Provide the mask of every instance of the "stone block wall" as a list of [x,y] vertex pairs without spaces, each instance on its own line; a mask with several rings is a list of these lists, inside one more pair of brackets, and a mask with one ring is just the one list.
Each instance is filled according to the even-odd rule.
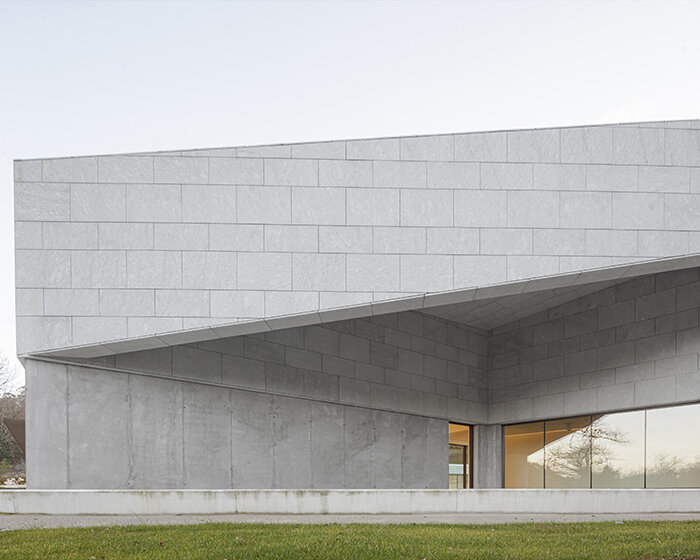
[[486,421],[488,399],[487,354],[487,333],[413,311],[352,320],[290,329],[123,354],[85,361],[120,370],[141,372],[189,379],[219,385],[375,408],[468,422]]
[[451,290],[700,251],[700,130],[696,121],[672,122],[414,137],[22,161],[15,163],[16,273],[19,354],[155,334],[255,318],[263,318],[377,301],[425,292]]
[[490,390],[489,423],[509,423],[696,401],[700,400],[700,374],[699,370],[700,332],[699,324],[700,298],[699,269],[695,268],[635,278],[494,330],[489,340],[490,356],[489,386]]

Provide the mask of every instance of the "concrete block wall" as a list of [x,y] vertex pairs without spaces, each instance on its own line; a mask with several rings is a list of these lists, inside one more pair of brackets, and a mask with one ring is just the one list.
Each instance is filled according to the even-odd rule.
[[84,360],[80,362],[111,368],[185,379],[223,386],[245,388],[279,395],[292,396],[332,403],[340,403],[473,423],[485,422],[487,415],[488,391],[486,332],[415,312],[404,312],[352,320],[276,331]]
[[443,488],[447,486],[448,419],[472,424],[487,420],[487,334],[416,312],[401,313],[111,356],[70,364],[28,360],[28,474],[32,488]]
[[455,289],[700,251],[700,129],[697,121],[463,134],[22,161],[15,162],[16,274],[19,353],[25,353],[155,334],[222,323],[358,304],[424,292]]
[[490,356],[489,385],[490,390],[489,423],[508,423],[700,401],[699,355],[700,351],[700,269],[694,268],[635,278],[494,330],[489,340]]

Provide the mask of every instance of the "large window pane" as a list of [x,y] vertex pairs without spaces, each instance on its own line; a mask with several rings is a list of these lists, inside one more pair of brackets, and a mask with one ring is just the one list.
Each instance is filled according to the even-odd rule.
[[647,411],[647,451],[646,455],[647,473],[647,488],[700,487],[700,405],[688,405]]
[[587,416],[504,426],[505,488],[700,488],[700,403],[666,408]]
[[539,422],[525,424],[505,426],[504,430],[505,450],[505,488],[544,488],[544,469],[543,458],[544,436],[544,422]]
[[590,488],[591,445],[590,430],[591,416],[586,416],[545,422],[545,488]]
[[643,410],[623,413],[594,416],[591,427],[592,449],[592,488],[644,488],[644,430],[645,414]]

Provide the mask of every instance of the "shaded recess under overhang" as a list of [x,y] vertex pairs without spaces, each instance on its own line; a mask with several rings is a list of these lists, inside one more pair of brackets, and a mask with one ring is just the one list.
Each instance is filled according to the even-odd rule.
[[491,330],[528,316],[636,277],[700,266],[700,252],[690,255],[652,260],[502,283],[441,292],[433,292],[402,298],[297,314],[192,329],[56,349],[24,356],[34,356],[64,358],[91,358],[185,344],[291,328],[407,311],[418,311],[484,330]]

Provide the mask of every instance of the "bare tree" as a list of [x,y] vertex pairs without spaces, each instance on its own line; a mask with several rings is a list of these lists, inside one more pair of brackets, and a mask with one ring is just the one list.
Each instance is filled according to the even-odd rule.
[[20,387],[21,367],[17,360],[0,351],[0,396],[7,394],[15,394]]
[[2,420],[9,419],[19,420],[24,418],[25,400],[24,389],[21,385],[22,370],[16,359],[5,354],[0,351],[0,476],[12,472],[24,472],[23,453]]

